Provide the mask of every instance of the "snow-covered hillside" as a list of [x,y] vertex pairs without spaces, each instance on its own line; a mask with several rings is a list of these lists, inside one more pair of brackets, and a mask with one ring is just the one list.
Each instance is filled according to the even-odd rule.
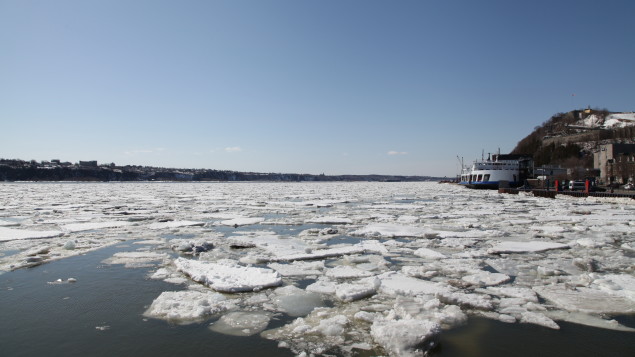
[[605,117],[601,115],[595,114],[588,115],[586,118],[582,119],[575,123],[576,126],[582,126],[592,128],[621,128],[629,126],[635,126],[635,113],[631,112],[629,113],[616,113],[610,114]]

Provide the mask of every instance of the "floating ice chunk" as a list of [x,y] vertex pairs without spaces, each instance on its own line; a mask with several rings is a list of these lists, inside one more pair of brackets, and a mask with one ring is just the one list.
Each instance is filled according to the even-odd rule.
[[437,310],[442,304],[439,299],[436,298],[432,295],[419,295],[414,297],[408,296],[397,296],[394,301],[393,308],[386,316],[386,318],[391,319],[430,319],[432,311],[436,312]]
[[123,264],[127,267],[139,267],[146,266],[152,262],[161,262],[166,260],[170,257],[168,255],[163,253],[147,252],[119,252],[114,254],[111,258],[104,260],[104,263],[109,264]]
[[497,230],[482,230],[473,229],[465,231],[438,231],[438,237],[441,238],[487,238],[502,237],[506,235],[505,232]]
[[52,247],[47,245],[48,246],[43,246],[37,247],[33,249],[29,250],[24,253],[24,255],[29,256],[33,256],[45,254],[49,254]]
[[577,311],[591,313],[631,313],[635,312],[635,303],[631,300],[625,297],[599,290],[582,287],[571,289],[563,284],[558,285],[542,286],[532,287],[540,296],[552,302],[561,308],[568,311]]
[[191,277],[192,280],[202,283],[217,291],[233,293],[247,291],[257,291],[265,288],[278,286],[282,284],[281,276],[275,271],[270,269],[241,266],[237,262],[229,260],[223,260],[215,263],[179,258],[174,262],[178,270]]
[[305,221],[306,223],[325,224],[351,224],[353,223],[352,219],[348,218],[335,217],[331,216],[326,216],[322,217],[317,217],[311,218]]
[[412,277],[422,279],[428,279],[438,275],[440,273],[433,268],[424,266],[402,266],[401,271],[403,274]]
[[600,317],[579,312],[571,312],[559,310],[550,310],[544,312],[545,315],[554,320],[566,321],[572,323],[601,328],[620,331],[635,332],[635,328],[628,327],[620,324],[618,321],[611,319],[612,320],[607,320]]
[[335,288],[335,294],[337,298],[345,302],[349,302],[362,299],[375,294],[381,283],[379,279],[373,278],[359,280],[358,282],[337,284]]
[[345,331],[346,326],[349,321],[347,317],[343,315],[337,315],[320,321],[319,325],[314,328],[314,331],[318,332],[325,336],[330,336],[332,337],[337,336],[341,336]]
[[250,336],[262,332],[267,326],[271,318],[271,314],[267,312],[261,311],[245,312],[247,311],[236,311],[234,312],[230,312],[224,315],[217,321],[210,325],[209,329],[215,332],[235,336]]
[[515,298],[520,298],[528,302],[538,303],[538,298],[535,292],[528,288],[506,286],[502,287],[493,287],[491,286],[484,289],[477,289],[477,292],[481,292],[493,295],[510,297]]
[[599,248],[606,245],[606,242],[601,240],[588,238],[583,238],[575,241],[575,244],[576,243],[581,246],[587,248]]
[[569,245],[560,243],[541,241],[517,242],[510,241],[501,242],[488,250],[488,254],[514,253],[518,253],[541,252],[549,250],[558,249],[564,249],[569,248]]
[[321,275],[324,268],[324,261],[305,262],[301,261],[295,261],[288,264],[276,263],[271,263],[268,265],[270,268],[275,270],[283,276],[300,276],[317,275]]
[[360,311],[354,314],[354,319],[357,320],[366,322],[371,323],[376,319],[381,318],[383,318],[383,316],[377,313],[370,312],[366,311]]
[[528,311],[521,314],[520,323],[528,323],[535,324],[549,328],[554,329],[560,329],[559,325],[549,318],[541,313],[533,312]]
[[240,218],[235,218],[227,220],[224,220],[220,222],[221,225],[230,226],[243,226],[257,224],[262,222],[266,219],[265,218],[259,217],[238,217]]
[[373,275],[373,274],[369,272],[352,266],[348,266],[340,265],[333,268],[327,269],[325,273],[326,276],[332,278],[338,278],[342,279],[349,278],[356,278],[367,277]]
[[57,231],[47,231],[25,230],[8,228],[4,227],[0,227],[0,241],[6,241],[26,239],[36,239],[57,237],[62,236],[65,232]]
[[90,230],[95,230],[107,228],[114,228],[128,226],[133,223],[126,221],[108,221],[106,222],[96,222],[82,223],[66,224],[61,227],[64,231],[71,232],[76,232]]
[[321,259],[325,258],[343,256],[343,255],[360,254],[369,250],[362,245],[355,245],[351,246],[343,246],[325,249],[312,250],[310,253],[301,253],[285,255],[281,255],[274,258],[269,258],[269,261],[287,261],[302,260]]
[[294,286],[290,285],[275,290],[274,293],[273,301],[280,310],[293,317],[305,316],[315,309],[315,308],[324,306],[324,303],[320,295],[310,292],[305,291]]
[[15,226],[19,226],[20,224],[21,223],[17,222],[2,220],[0,218],[0,227],[6,227]]
[[374,340],[386,350],[390,355],[410,357],[411,356],[418,356],[434,347],[433,338],[437,336],[440,331],[440,326],[436,322],[421,320],[407,319],[409,320],[375,320],[371,327],[371,334]]
[[188,279],[184,278],[182,274],[166,268],[161,268],[156,271],[150,275],[150,279],[162,280],[168,283],[175,284],[184,284],[188,282]]
[[264,331],[261,336],[269,339],[273,339],[281,341],[285,347],[291,348],[296,354],[300,355],[304,350],[304,353],[324,354],[325,351],[343,348],[346,341],[347,333],[350,326],[350,321],[347,315],[353,316],[354,312],[349,312],[345,315],[342,310],[338,309],[317,308],[310,314],[303,318],[298,318],[291,323],[280,328]]
[[201,222],[182,220],[184,221],[178,221],[158,222],[152,223],[146,226],[149,229],[155,230],[170,229],[182,227],[193,226],[203,226],[206,222]]
[[480,271],[480,273],[463,276],[462,280],[467,282],[473,285],[482,286],[490,286],[497,285],[508,282],[512,279],[507,275],[499,273],[493,273],[486,271]]
[[445,291],[438,294],[439,298],[443,303],[457,305],[463,307],[472,308],[482,310],[492,310],[493,306],[490,295],[476,294],[457,292],[449,292]]
[[195,291],[167,291],[158,296],[146,311],[143,316],[154,318],[174,321],[180,323],[189,323],[202,320],[212,315],[234,308],[234,303],[219,293]]
[[300,260],[298,259],[285,259],[285,257],[302,256],[308,254],[310,254],[311,248],[307,243],[299,239],[287,238],[283,238],[278,235],[271,232],[258,232],[257,234],[237,236],[231,236],[228,240],[232,246],[257,247],[274,256],[269,258],[262,258],[268,261],[293,260]]
[[498,314],[497,319],[502,322],[507,323],[514,323],[518,320],[513,316],[505,314]]
[[356,236],[373,237],[377,238],[380,237],[390,238],[399,237],[422,237],[433,238],[437,236],[437,233],[427,228],[420,227],[386,223],[381,223],[377,224],[372,224],[354,231],[349,234]]
[[423,258],[432,259],[441,259],[448,258],[443,254],[438,252],[427,248],[419,248],[413,253],[416,255]]
[[73,278],[69,278],[66,280],[64,280],[60,278],[52,282],[47,282],[48,284],[53,285],[65,284],[72,283],[76,283],[77,281],[77,279]]
[[169,241],[170,246],[173,250],[187,254],[197,255],[201,253],[206,252],[214,248],[214,244],[206,239],[174,239]]
[[421,217],[409,215],[402,215],[397,218],[397,222],[401,223],[412,224],[417,223]]
[[320,277],[316,282],[307,286],[305,290],[312,292],[330,295],[335,294],[336,289],[339,284],[337,282],[330,280],[326,278]]
[[596,287],[603,291],[616,295],[623,296],[635,302],[635,277],[627,274],[609,274],[603,275],[589,274],[595,278],[592,283],[591,287]]
[[555,226],[547,225],[536,225],[531,227],[531,229],[538,232],[536,236],[545,237],[558,238],[563,236],[563,234],[572,231],[570,227],[559,225]]
[[388,250],[385,245],[381,242],[376,240],[365,240],[355,244],[355,247],[359,247],[363,249],[365,253],[366,252],[372,252],[380,254],[388,254]]
[[166,242],[164,240],[160,239],[148,239],[146,240],[138,241],[133,243],[133,244],[142,245],[164,245]]
[[422,280],[406,276],[400,273],[394,272],[388,272],[377,276],[381,283],[380,290],[382,292],[391,295],[410,295],[412,296],[422,294],[432,295],[442,293],[448,293],[452,291],[451,287],[434,282]]
[[67,250],[74,250],[76,247],[75,241],[73,240],[69,240],[64,244],[63,248]]

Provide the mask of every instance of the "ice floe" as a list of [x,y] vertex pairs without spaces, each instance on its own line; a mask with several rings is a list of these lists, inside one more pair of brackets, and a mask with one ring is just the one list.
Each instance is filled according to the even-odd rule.
[[135,252],[123,252],[115,253],[112,257],[105,260],[104,262],[108,264],[123,264],[127,267],[142,267],[149,266],[154,262],[166,262],[169,260],[169,256],[165,253],[149,252],[142,252],[139,251]]
[[179,323],[190,323],[202,320],[211,316],[234,308],[234,302],[228,299],[219,293],[195,291],[165,291],[157,297],[143,315],[148,317],[168,320]]
[[[433,346],[443,331],[468,322],[468,316],[483,316],[508,323],[528,323],[556,330],[563,321],[615,330],[632,331],[615,316],[635,313],[635,230],[633,201],[560,198],[554,200],[524,195],[501,195],[494,191],[467,190],[457,186],[432,183],[355,183],[247,183],[173,184],[157,183],[111,184],[29,184],[29,190],[16,197],[17,184],[0,186],[0,272],[32,267],[126,241],[133,242],[119,245],[105,263],[144,268],[148,277],[174,284],[185,291],[166,291],[149,304],[145,316],[179,323],[210,321],[208,332],[242,336],[260,334],[299,355],[331,355],[352,356],[357,354],[401,356],[420,355]],[[50,284],[67,284],[67,278],[52,277]]]
[[262,268],[243,266],[236,262],[231,260],[225,260],[218,262],[207,262],[182,258],[177,258],[174,263],[178,270],[186,274],[194,281],[204,284],[217,291],[232,293],[248,291],[258,291],[264,288],[278,286],[282,284],[281,276],[274,270]]
[[213,323],[209,327],[212,331],[228,335],[237,336],[249,336],[260,333],[262,331],[267,327],[271,319],[271,313],[260,311],[233,311],[224,315],[217,321]]
[[569,248],[569,245],[560,243],[552,242],[535,241],[525,242],[519,242],[505,241],[497,244],[488,250],[488,253],[492,254],[511,253],[518,253],[541,252],[554,249],[562,249]]
[[182,227],[195,226],[203,226],[206,222],[201,222],[182,220],[184,221],[175,221],[157,222],[149,224],[146,226],[148,229],[155,230],[170,229]]
[[351,224],[353,223],[352,219],[348,218],[336,217],[315,217],[307,220],[306,221],[307,223],[328,224]]
[[317,307],[321,307],[324,306],[324,302],[322,298],[319,294],[308,292],[291,285],[275,289],[272,300],[280,311],[294,317],[303,316],[307,315]]
[[70,232],[76,232],[99,229],[110,228],[122,227],[131,225],[131,222],[123,221],[111,221],[107,222],[91,222],[81,223],[67,224],[60,227],[65,231]]
[[440,327],[437,323],[429,321],[409,319],[410,320],[378,320],[374,321],[371,327],[371,334],[376,342],[392,355],[399,356],[420,356],[434,346],[433,338],[440,332]]
[[435,237],[439,234],[428,228],[415,226],[387,223],[378,223],[369,225],[351,232],[350,235],[363,236],[373,238],[384,238],[407,237]]
[[5,241],[27,239],[36,239],[57,237],[62,236],[65,232],[57,231],[46,231],[18,229],[2,227],[0,227],[0,241]]

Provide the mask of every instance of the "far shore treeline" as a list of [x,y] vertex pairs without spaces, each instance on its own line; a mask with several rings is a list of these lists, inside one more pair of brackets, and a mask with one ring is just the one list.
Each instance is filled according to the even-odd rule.
[[207,169],[181,169],[144,166],[105,164],[98,165],[96,161],[73,163],[56,160],[38,162],[34,160],[30,161],[15,159],[0,159],[0,181],[141,181],[270,181],[281,182],[304,181],[375,181],[379,182],[402,181],[439,181],[445,178],[426,176],[373,175],[324,175],[285,173],[262,173]]

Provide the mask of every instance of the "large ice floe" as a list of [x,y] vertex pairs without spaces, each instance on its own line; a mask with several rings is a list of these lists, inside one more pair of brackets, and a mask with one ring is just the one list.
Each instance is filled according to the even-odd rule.
[[507,323],[523,323],[558,330],[561,321],[629,332],[634,328],[620,324],[618,316],[635,313],[635,200],[539,198],[528,195],[506,195],[491,191],[472,191],[453,185],[430,183],[90,183],[6,184],[0,185],[0,273],[51,262],[126,241],[126,246],[102,262],[148,271],[148,277],[170,283],[172,287],[146,303],[145,317],[183,324],[197,322],[210,332],[245,337],[258,334],[299,355],[360,355],[419,356],[426,353],[433,355],[441,334],[468,321],[468,316],[482,316]]

